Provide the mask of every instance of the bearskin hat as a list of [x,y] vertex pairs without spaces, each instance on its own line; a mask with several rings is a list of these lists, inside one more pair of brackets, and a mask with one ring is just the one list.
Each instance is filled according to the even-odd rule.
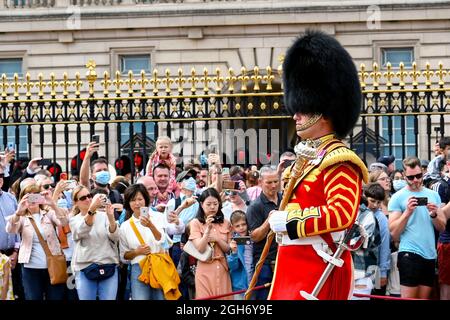
[[129,157],[125,155],[121,155],[118,159],[115,160],[114,164],[115,170],[116,168],[117,175],[121,175],[124,176],[129,173],[131,173],[131,161]]
[[338,41],[331,36],[319,31],[308,30],[304,35],[298,38],[288,50],[283,63],[284,98],[285,105],[290,114],[300,113],[307,114],[321,114],[326,118],[331,120],[335,133],[339,138],[343,138],[352,130],[358,119],[361,109],[361,91],[357,71],[351,57]]

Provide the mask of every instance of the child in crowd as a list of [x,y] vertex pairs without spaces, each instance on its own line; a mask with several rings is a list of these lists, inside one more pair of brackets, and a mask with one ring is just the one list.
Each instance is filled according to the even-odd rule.
[[[253,274],[253,246],[249,239],[246,243],[239,243],[234,239],[237,237],[242,237],[249,236],[247,222],[245,212],[239,210],[235,210],[230,217],[233,233],[233,239],[230,243],[231,254],[227,256],[232,285],[232,290],[235,291],[247,289]],[[245,293],[243,293],[234,295],[235,300],[243,300]]]
[[12,274],[10,261],[8,256],[4,254],[0,253],[0,300],[14,300],[12,281]]
[[153,171],[155,167],[159,164],[164,164],[170,168],[169,177],[169,185],[164,194],[158,194],[157,198],[162,200],[167,199],[168,194],[172,192],[178,195],[179,191],[175,180],[176,176],[176,159],[172,152],[172,143],[170,137],[166,136],[161,136],[157,138],[155,151],[151,154],[147,163],[146,170],[146,176],[153,176]]

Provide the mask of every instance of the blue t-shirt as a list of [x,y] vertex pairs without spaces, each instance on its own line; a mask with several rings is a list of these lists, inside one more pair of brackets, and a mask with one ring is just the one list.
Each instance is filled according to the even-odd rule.
[[[426,206],[417,206],[413,213],[409,218],[405,228],[403,232],[400,236],[399,252],[411,252],[419,255],[426,259],[435,259],[437,255],[436,252],[434,228]],[[432,190],[425,188],[418,192],[413,192],[404,187],[393,195],[389,202],[388,209],[389,212],[393,211],[402,212],[402,213],[406,210],[408,199],[411,197],[428,197],[428,203],[433,203],[440,207],[441,201],[439,194]]]

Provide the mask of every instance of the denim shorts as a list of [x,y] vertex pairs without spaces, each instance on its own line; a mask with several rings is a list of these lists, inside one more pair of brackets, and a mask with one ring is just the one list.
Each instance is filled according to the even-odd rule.
[[398,257],[397,266],[399,270],[400,280],[400,285],[410,287],[416,287],[421,285],[431,287],[433,287],[434,283],[435,273],[435,267],[436,259],[426,259],[419,255],[414,253],[408,252],[399,252]]

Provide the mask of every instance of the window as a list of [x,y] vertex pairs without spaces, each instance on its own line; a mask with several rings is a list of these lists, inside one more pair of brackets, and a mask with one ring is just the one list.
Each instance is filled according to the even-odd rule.
[[381,51],[382,68],[386,68],[388,62],[390,62],[393,68],[399,68],[400,62],[404,63],[405,68],[411,68],[415,58],[414,55],[414,47],[405,47],[403,48],[382,48]]
[[[414,116],[405,116],[404,118],[400,116],[394,116],[392,120],[393,125],[392,132],[393,133],[392,138],[393,155],[395,156],[395,169],[402,169],[402,160],[408,156],[416,156],[416,147],[414,131]],[[385,155],[389,155],[389,149],[388,123],[387,119],[383,119],[382,126],[382,137],[386,139],[388,142],[384,145]],[[405,155],[402,154],[402,147],[401,122],[404,119],[405,127]]]
[[[120,132],[121,142],[123,144],[127,142],[130,138],[130,123],[122,123]],[[154,123],[150,122],[146,122],[146,133],[147,137],[153,140],[155,140],[154,129]],[[142,123],[135,122],[133,125],[134,134],[142,134]]]
[[3,58],[1,59],[0,60],[0,76],[5,73],[8,78],[12,78],[16,72],[20,78],[21,77],[23,76],[22,59],[23,58]]
[[140,74],[141,70],[143,70],[147,73],[151,73],[150,55],[146,54],[142,54],[144,55],[124,55],[120,56],[120,70],[123,74],[127,74],[130,70],[131,71],[135,74]]
[[[19,148],[16,152],[16,159],[22,157],[28,157],[28,145],[27,126],[23,125],[19,126]],[[15,138],[15,128],[17,127],[9,126],[7,128],[7,139],[6,144],[4,140],[3,146],[4,145],[8,145],[8,143],[16,143]],[[17,145],[14,147],[17,148]]]

